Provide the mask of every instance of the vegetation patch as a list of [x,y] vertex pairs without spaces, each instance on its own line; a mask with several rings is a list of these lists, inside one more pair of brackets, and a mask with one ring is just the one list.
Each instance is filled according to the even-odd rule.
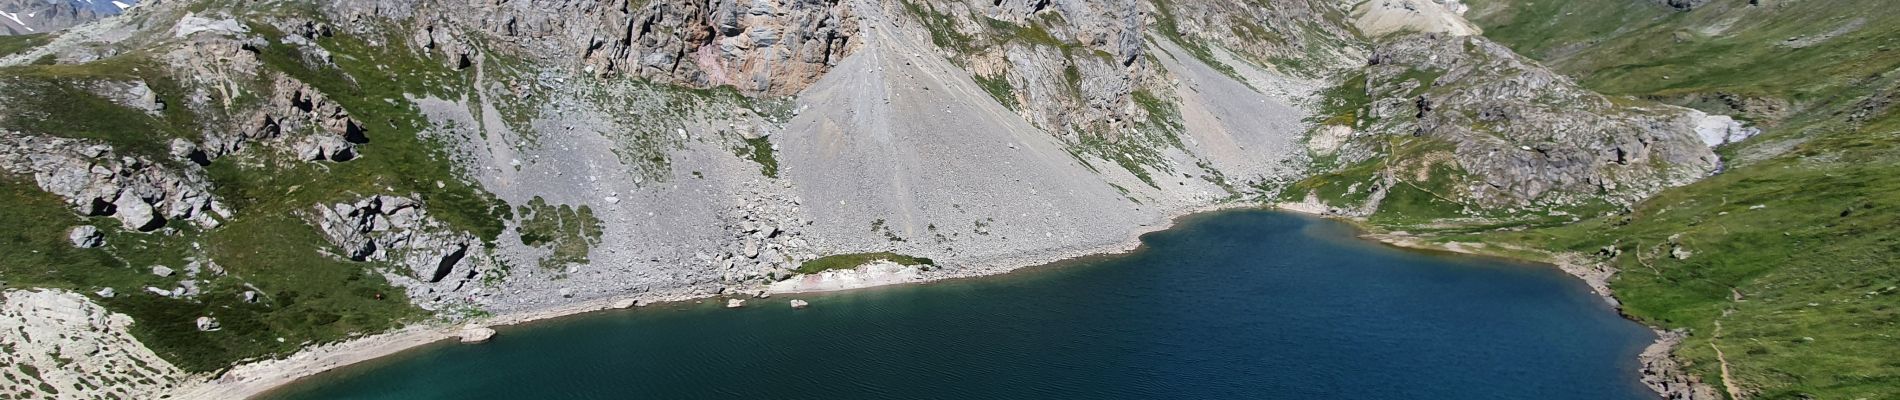
[[592,247],[600,243],[603,231],[602,223],[588,206],[572,207],[568,205],[551,206],[542,197],[536,196],[525,205],[518,207],[515,213],[520,219],[518,231],[523,244],[550,249],[552,253],[540,260],[541,268],[556,269],[570,265],[586,263]]
[[15,35],[0,36],[0,57],[7,57],[27,51],[50,42],[50,35],[43,34]]
[[900,265],[911,266],[932,266],[936,264],[929,258],[916,257],[889,252],[876,252],[874,253],[860,253],[832,255],[818,258],[802,263],[794,272],[801,274],[813,274],[829,270],[849,270],[875,261],[889,261]]
[[1515,247],[1590,254],[1621,271],[1612,284],[1628,315],[1662,328],[1687,330],[1691,334],[1673,353],[1704,381],[1720,388],[1733,387],[1753,398],[1892,398],[1900,386],[1899,342],[1892,337],[1900,323],[1900,207],[1900,125],[1891,94],[1899,90],[1900,14],[1863,12],[1890,5],[1883,1],[1783,2],[1757,8],[1745,2],[1711,2],[1685,13],[1651,2],[1596,0],[1553,2],[1469,0],[1488,36],[1579,78],[1585,86],[1607,93],[1631,95],[1750,118],[1767,129],[1754,139],[1719,149],[1730,168],[1702,181],[1660,193],[1628,210],[1567,225],[1518,227],[1441,236],[1441,240],[1508,244]]
[[763,175],[772,178],[778,178],[778,163],[774,155],[775,153],[768,137],[760,137],[744,139],[745,145],[735,150],[736,154],[759,164]]

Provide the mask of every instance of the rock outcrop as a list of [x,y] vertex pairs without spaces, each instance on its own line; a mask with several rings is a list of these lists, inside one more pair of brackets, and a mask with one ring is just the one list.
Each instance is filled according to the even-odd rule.
[[0,392],[24,398],[109,399],[157,398],[176,383],[182,372],[137,341],[130,332],[131,317],[109,311],[80,294],[54,289],[0,291],[0,349],[0,364],[8,369],[0,375]]
[[379,195],[366,197],[353,202],[318,205],[307,216],[327,240],[339,248],[341,256],[353,261],[387,262],[399,267],[400,271],[385,274],[393,283],[405,287],[412,300],[427,308],[438,302],[453,300],[450,294],[463,289],[464,284],[477,279],[481,271],[471,253],[481,251],[480,240],[471,234],[453,230],[446,224],[429,216],[423,208],[423,203],[411,197]]
[[[369,142],[367,130],[340,105],[309,85],[282,73],[264,69],[256,53],[269,42],[250,32],[248,27],[230,19],[215,20],[188,14],[172,31],[185,40],[162,57],[176,73],[194,81],[195,90],[186,95],[187,106],[202,115],[224,116],[209,122],[200,144],[187,142],[173,146],[175,153],[201,163],[240,151],[253,143],[266,143],[308,161],[348,161],[357,157],[356,145]],[[314,27],[285,37],[285,42],[308,42],[306,35],[321,35],[326,29]],[[262,103],[240,102],[240,98],[262,97]],[[260,87],[253,83],[261,80],[269,83]]]
[[125,230],[147,232],[166,227],[170,221],[189,221],[202,228],[211,228],[220,225],[218,218],[230,218],[230,212],[210,191],[208,182],[198,169],[179,167],[141,157],[117,155],[111,146],[75,139],[41,136],[15,132],[0,132],[0,170],[33,176],[41,189],[64,198],[75,211],[85,216],[112,216],[120,220]]
[[[1392,185],[1410,185],[1425,190],[1443,187],[1433,195],[1480,207],[1566,207],[1600,200],[1626,205],[1663,189],[1692,182],[1715,172],[1721,163],[1696,134],[1707,115],[1680,108],[1662,105],[1618,104],[1481,37],[1410,33],[1383,42],[1371,56],[1363,78],[1368,102],[1354,117],[1353,136],[1338,150],[1343,166],[1376,159],[1392,152],[1407,152],[1384,168],[1385,179],[1358,189],[1375,192],[1370,197],[1375,204]],[[1383,137],[1420,137],[1419,145],[1391,149]],[[1334,136],[1340,128],[1330,127],[1323,131]]]

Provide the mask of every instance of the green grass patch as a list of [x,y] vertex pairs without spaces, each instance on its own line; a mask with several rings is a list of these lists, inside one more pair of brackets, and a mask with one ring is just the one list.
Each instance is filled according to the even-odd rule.
[[586,263],[592,247],[600,243],[603,232],[602,223],[594,214],[589,206],[572,207],[564,204],[557,206],[548,205],[542,197],[536,196],[525,205],[518,207],[515,214],[521,218],[519,228],[520,238],[524,245],[548,248],[552,253],[539,261],[541,268],[556,269],[570,265]]
[[973,75],[975,82],[981,87],[992,97],[1007,108],[1011,110],[1020,110],[1021,106],[1016,96],[1014,87],[1009,83],[1007,77],[1001,75],[993,77],[978,75]]
[[928,258],[916,257],[889,252],[877,252],[873,253],[860,253],[832,255],[818,258],[802,263],[794,272],[801,274],[813,274],[829,270],[842,270],[853,269],[868,263],[882,260],[908,266],[925,265],[935,265],[934,261]]
[[778,178],[778,163],[768,136],[755,138],[744,139],[745,146],[736,150],[738,155],[758,163],[764,176]]
[[[1720,150],[1726,160],[1748,153],[1756,158],[1700,182],[1660,193],[1629,210],[1568,225],[1509,229],[1449,236],[1445,239],[1513,244],[1525,248],[1594,253],[1606,246],[1620,250],[1618,257],[1602,259],[1622,270],[1612,284],[1629,315],[1654,325],[1693,332],[1675,354],[1708,383],[1737,385],[1755,398],[1890,398],[1900,395],[1900,367],[1888,354],[1899,354],[1900,288],[1900,196],[1900,117],[1896,117],[1891,94],[1899,87],[1900,15],[1864,12],[1888,5],[1881,1],[1787,2],[1752,8],[1744,2],[1711,2],[1695,11],[1677,12],[1651,2],[1600,0],[1544,2],[1472,0],[1473,14],[1491,37],[1580,78],[1586,86],[1608,93],[1663,100],[1716,112],[1768,117],[1761,137]],[[1775,116],[1714,99],[1733,97],[1776,99],[1786,106]],[[1724,352],[1734,381],[1723,382],[1715,347]],[[1690,253],[1685,259],[1669,255],[1678,246]]]
[[21,53],[50,42],[50,35],[43,34],[16,35],[0,36],[0,57],[6,57]]

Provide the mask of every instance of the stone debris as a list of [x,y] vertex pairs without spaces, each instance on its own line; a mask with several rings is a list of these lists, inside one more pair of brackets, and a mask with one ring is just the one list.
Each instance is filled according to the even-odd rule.
[[[10,370],[32,368],[37,374],[0,373],[0,389],[20,398],[97,398],[142,399],[161,398],[165,390],[176,385],[183,372],[155,354],[135,339],[129,330],[133,320],[122,314],[112,313],[80,294],[56,289],[0,291],[0,349],[0,363]],[[43,388],[57,388],[58,393],[46,392]]]

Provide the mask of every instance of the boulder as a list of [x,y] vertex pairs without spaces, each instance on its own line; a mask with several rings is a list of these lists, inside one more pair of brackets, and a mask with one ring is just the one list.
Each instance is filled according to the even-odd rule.
[[791,308],[796,309],[803,309],[809,307],[809,302],[802,300],[794,299],[789,301]]
[[112,298],[116,295],[116,291],[110,287],[105,287],[95,293],[100,297],[105,298]]
[[128,191],[120,194],[112,203],[113,207],[117,210],[117,216],[121,221],[124,228],[128,230],[145,231],[151,231],[163,226],[164,222],[157,214],[149,202]]
[[212,331],[216,331],[220,329],[220,326],[216,319],[208,316],[201,316],[196,319],[195,324],[198,330],[207,332]]
[[173,269],[162,265],[152,265],[151,268],[151,274],[161,277],[167,277],[172,276],[175,272]]
[[475,325],[471,325],[466,327],[457,334],[461,343],[481,343],[490,340],[496,333],[495,329]]
[[726,303],[726,308],[737,308],[744,307],[746,301],[743,299],[728,299]]
[[745,241],[742,254],[748,258],[756,258],[759,256],[761,249],[760,244],[758,240],[749,238]]
[[73,246],[79,248],[94,248],[104,245],[104,235],[95,227],[88,225],[81,225],[73,228],[68,232],[68,239]]

